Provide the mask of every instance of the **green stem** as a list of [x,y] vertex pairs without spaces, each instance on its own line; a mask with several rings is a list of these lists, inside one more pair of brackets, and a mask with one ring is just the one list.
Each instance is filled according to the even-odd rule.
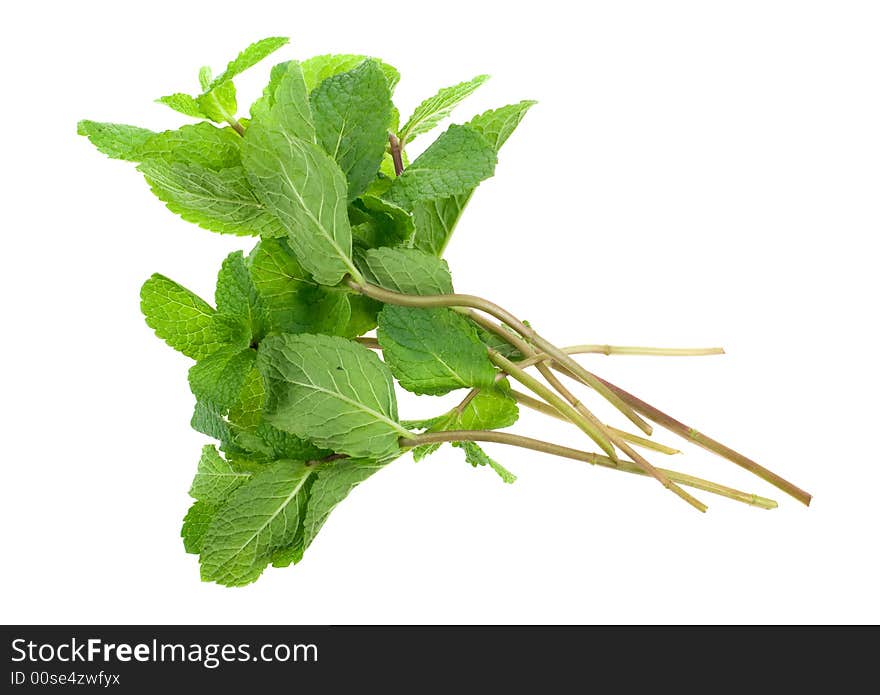
[[411,295],[394,292],[365,282],[357,281],[353,278],[346,281],[351,288],[365,295],[384,303],[426,308],[434,307],[467,308],[477,309],[491,315],[518,333],[526,340],[575,373],[608,401],[646,434],[651,434],[651,427],[615,393],[603,384],[574,360],[506,310],[488,300],[471,295],[460,294],[438,295]]
[[[698,356],[721,355],[725,353],[723,348],[662,348],[586,344],[563,347],[559,350],[569,355],[582,354],[627,355],[660,356]],[[518,364],[523,367],[531,366],[537,362],[546,361],[550,356],[546,353],[539,353]]]
[[583,417],[557,394],[512,362],[493,349],[488,349],[489,359],[513,378],[541,397],[567,419],[576,425],[613,459],[617,460],[617,455],[611,442],[606,435],[589,420]]
[[[496,443],[515,446],[584,462],[637,475],[647,475],[644,471],[632,462],[620,460],[616,461],[604,456],[510,433],[485,430],[465,430],[418,434],[399,439],[399,445],[405,449],[425,444],[460,441],[470,441]],[[738,501],[765,509],[772,509],[778,507],[775,501],[672,470],[660,469],[669,479],[678,483],[723,496]]]
[[[626,441],[637,445],[643,448],[652,450],[669,455],[681,454],[680,450],[668,446],[654,441],[610,426],[605,423],[605,428]],[[556,410],[542,401],[512,388],[510,393],[518,403],[531,409],[559,419],[564,420]]]
[[634,408],[659,425],[687,440],[736,464],[788,494],[805,505],[809,507],[812,495],[749,458],[689,426],[675,419],[610,382],[601,380],[610,388],[623,398]]

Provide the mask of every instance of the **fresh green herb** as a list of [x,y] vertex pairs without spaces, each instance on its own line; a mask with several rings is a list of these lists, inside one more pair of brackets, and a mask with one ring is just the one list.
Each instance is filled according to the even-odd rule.
[[[156,196],[175,214],[213,232],[260,237],[251,251],[230,253],[219,270],[213,306],[167,276],[155,274],[142,285],[141,310],[158,337],[193,361],[188,382],[196,401],[191,426],[219,443],[204,447],[190,491],[194,500],[181,529],[186,551],[199,554],[202,579],[234,587],[255,581],[269,564],[280,568],[299,561],[334,508],[361,483],[409,450],[418,461],[448,441],[475,467],[490,467],[508,484],[517,478],[476,443],[485,442],[512,445],[654,478],[701,511],[707,508],[679,486],[688,486],[767,509],[776,502],[650,464],[632,446],[670,455],[678,451],[652,440],[649,420],[743,467],[808,505],[810,495],[754,462],[588,371],[570,355],[581,353],[676,355],[716,354],[722,351],[581,345],[560,349],[537,332],[535,327],[488,300],[454,292],[450,269],[441,257],[461,215],[480,182],[494,174],[500,150],[535,102],[523,101],[476,115],[462,125],[450,125],[410,163],[405,146],[430,132],[488,78],[484,75],[441,90],[421,103],[403,123],[392,98],[400,73],[382,60],[360,55],[326,55],[274,65],[266,87],[245,118],[239,118],[234,78],[286,44],[287,38],[271,37],[247,46],[216,78],[206,66],[199,71],[199,94],[174,93],[158,101],[200,122],[161,132],[122,124],[81,121],[77,130],[107,156],[135,163]],[[517,423],[520,406],[570,422],[605,452],[594,453],[503,431]],[[454,408],[419,422],[399,419],[395,383],[414,394],[438,395],[461,389],[465,395]],[[560,374],[594,390],[644,432],[638,435],[603,423],[559,378]],[[511,389],[510,378],[532,393]]]

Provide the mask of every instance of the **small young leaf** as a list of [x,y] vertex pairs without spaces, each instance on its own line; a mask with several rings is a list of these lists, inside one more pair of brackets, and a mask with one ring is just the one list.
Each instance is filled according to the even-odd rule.
[[351,259],[351,231],[346,209],[347,187],[344,176],[334,161],[318,146],[290,134],[280,125],[271,121],[251,123],[244,140],[242,156],[247,174],[259,198],[278,219],[286,230],[288,240],[300,263],[318,283],[335,286],[348,272],[358,273]]
[[466,125],[481,133],[497,152],[517,127],[528,110],[538,102],[531,100],[525,100],[514,104],[504,106],[497,109],[487,111],[471,119]]
[[185,115],[195,118],[210,118],[201,108],[196,98],[188,94],[182,93],[175,93],[173,94],[164,96],[157,99],[157,102],[168,106],[174,110]]
[[226,448],[233,441],[233,434],[228,422],[224,418],[221,413],[211,406],[202,402],[197,401],[194,410],[190,423],[191,427],[196,431],[206,435],[219,441],[222,448]]
[[277,219],[267,211],[266,207],[254,194],[242,167],[232,167],[216,171],[194,164],[168,163],[159,159],[151,159],[140,164],[137,169],[143,173],[153,192],[170,210],[183,218],[208,230],[226,234],[276,236],[284,232]]
[[217,511],[217,507],[209,502],[198,500],[192,504],[184,518],[181,530],[181,535],[186,553],[199,554],[202,548],[205,535]]
[[189,492],[190,496],[197,500],[203,501],[218,506],[224,502],[232,492],[247,481],[252,475],[254,471],[237,468],[222,457],[213,445],[207,445],[203,447],[196,474]]
[[80,120],[77,125],[77,133],[87,137],[90,141],[101,153],[113,158],[131,161],[136,161],[142,146],[157,134],[153,131],[129,125],[112,123],[105,123],[88,120]]
[[195,99],[197,105],[200,111],[210,119],[218,123],[234,121],[237,110],[236,88],[231,81],[222,83],[216,87],[210,88]]
[[224,336],[218,333],[217,325],[214,320],[215,310],[203,300],[190,291],[166,277],[155,273],[143,285],[141,291],[141,310],[145,317],[147,325],[170,346],[195,360],[204,359],[222,345]]
[[[352,70],[366,60],[371,59],[367,56],[347,54],[326,54],[312,57],[302,62],[302,67],[306,85],[310,93],[325,80],[338,74]],[[378,63],[386,78],[388,88],[392,93],[400,77],[399,73],[395,68],[380,60],[372,58]]]
[[313,469],[300,462],[290,461],[278,461],[253,477],[233,492],[225,503],[217,512],[202,540],[200,562],[202,579],[228,586],[241,586],[255,581],[269,563],[274,552],[293,546],[302,536],[301,495],[306,496]]
[[318,141],[340,166],[348,181],[348,199],[352,200],[364,192],[377,173],[386,149],[391,111],[390,93],[386,79],[378,63],[373,60],[365,60],[355,68],[326,79],[311,93],[310,99]]
[[190,369],[188,377],[191,390],[198,400],[223,413],[236,404],[246,379],[256,357],[255,351],[248,348],[243,349],[235,346],[224,346],[198,362]]
[[454,107],[475,91],[482,84],[489,79],[489,75],[479,75],[470,81],[462,82],[453,86],[440,89],[437,94],[425,100],[417,106],[407,122],[399,132],[399,138],[402,143],[411,142],[416,136],[430,131],[441,121],[449,116]]
[[474,442],[468,441],[462,442],[453,442],[452,446],[463,449],[465,453],[466,461],[474,467],[483,466],[489,466],[499,475],[504,483],[511,484],[515,482],[517,477],[492,458],[488,456],[480,446]]
[[268,422],[278,428],[314,442],[318,445],[355,457],[378,458],[398,451],[397,439],[408,432],[397,422],[397,405],[390,372],[374,353],[365,347],[341,338],[321,335],[285,335],[267,337],[260,345],[258,363],[268,393],[264,416]]
[[211,82],[209,88],[215,88],[233,78],[259,62],[289,42],[288,37],[269,37],[252,43],[246,48],[233,60],[229,62],[225,71]]
[[362,256],[362,263],[365,276],[369,281],[386,289],[405,294],[428,295],[453,293],[452,279],[446,261],[415,249],[389,248],[368,249]]
[[467,319],[446,308],[428,309],[386,305],[379,314],[378,340],[383,350],[383,358],[402,387],[417,394],[441,395],[455,389],[468,387],[491,388],[494,384],[496,371],[488,357],[488,353]]
[[[453,233],[459,219],[474,191],[472,189],[468,192],[437,200],[420,202],[413,207],[415,230],[412,240],[412,246],[437,256],[442,255]],[[518,103],[488,111],[475,117],[466,125],[482,134],[487,141],[497,152],[506,141],[530,107],[537,102],[531,101],[523,101]]]
[[354,488],[388,463],[365,459],[346,459],[335,462],[319,471],[311,488],[304,523],[304,533],[303,548],[308,548],[333,510]]
[[485,430],[502,429],[513,425],[519,417],[519,411],[516,401],[509,393],[510,389],[509,384],[505,381],[501,381],[495,387],[481,390],[460,413],[454,428],[470,430]]
[[493,175],[497,157],[495,150],[481,134],[466,126],[453,125],[423,152],[390,186],[388,197],[391,201],[410,209],[418,202],[437,199],[470,192],[479,182]]

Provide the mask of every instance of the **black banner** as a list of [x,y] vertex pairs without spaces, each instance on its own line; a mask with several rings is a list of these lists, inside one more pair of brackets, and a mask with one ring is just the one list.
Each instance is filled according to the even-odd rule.
[[461,693],[504,685],[535,686],[539,692],[567,692],[575,685],[613,683],[617,691],[647,685],[687,686],[708,677],[736,685],[780,683],[790,689],[795,683],[813,679],[822,668],[834,667],[838,689],[861,673],[873,660],[877,643],[874,628],[853,636],[851,629],[809,628],[517,627],[80,626],[0,627],[5,644],[6,664],[2,690],[8,692],[56,688],[99,689],[116,692],[155,692],[159,689],[196,687],[228,692],[265,683],[287,684],[291,689],[311,685],[333,693],[335,685],[418,693],[447,687]]

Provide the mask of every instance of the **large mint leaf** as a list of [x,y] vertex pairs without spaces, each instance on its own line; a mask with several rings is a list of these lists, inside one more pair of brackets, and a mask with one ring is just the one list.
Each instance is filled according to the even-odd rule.
[[241,586],[255,581],[270,562],[274,553],[301,543],[303,515],[301,511],[313,470],[302,462],[280,461],[271,465],[234,491],[216,514],[202,540],[200,562],[202,579],[228,586]]
[[337,337],[305,334],[270,336],[260,344],[258,362],[268,393],[264,416],[270,424],[329,449],[355,457],[377,458],[397,452],[397,439],[408,432],[398,424],[396,400],[390,372],[373,352],[359,344]]
[[394,248],[369,249],[362,255],[362,265],[365,276],[369,281],[386,289],[405,294],[426,295],[451,294],[453,290],[451,275],[446,261],[416,249]]
[[131,161],[135,160],[144,144],[157,134],[153,131],[135,126],[122,124],[98,122],[89,120],[80,120],[77,125],[77,133],[87,137],[98,150],[109,157]]
[[411,210],[416,203],[467,193],[480,182],[493,175],[497,157],[495,150],[481,134],[466,126],[453,125],[433,143],[392,183],[387,196],[391,201]]
[[266,312],[253,281],[242,252],[238,251],[230,254],[224,261],[218,274],[215,298],[217,310],[223,314],[238,318],[244,323],[252,340],[260,340],[265,333],[267,320]]
[[195,360],[200,360],[206,357],[221,346],[227,336],[224,331],[218,331],[218,326],[214,319],[215,310],[203,300],[190,291],[166,277],[155,273],[143,285],[141,291],[141,310],[145,317],[147,325],[170,346]]
[[215,88],[230,80],[262,60],[289,42],[288,37],[269,37],[252,43],[239,54],[236,58],[229,62],[224,72],[214,79],[210,84],[210,88]]
[[318,141],[338,164],[347,178],[349,201],[364,192],[377,173],[386,149],[391,111],[390,93],[385,76],[376,60],[366,60],[353,69],[326,79],[311,93],[310,99]]
[[490,388],[494,385],[496,371],[488,357],[488,353],[468,320],[448,308],[427,309],[386,305],[379,314],[377,336],[383,351],[383,358],[403,388],[418,394],[441,395],[455,389],[469,387]]
[[[412,243],[414,247],[437,256],[442,255],[466,206],[474,192],[473,189],[467,192],[441,199],[417,203],[413,208],[415,227]],[[512,133],[530,107],[537,102],[531,101],[524,101],[488,111],[473,118],[466,125],[481,134],[497,152]]]
[[441,121],[449,116],[454,107],[472,93],[490,77],[484,74],[467,81],[448,87],[440,89],[435,95],[425,100],[417,106],[405,125],[399,130],[399,140],[404,144],[412,141],[416,136],[430,131]]
[[[312,57],[302,62],[302,68],[307,88],[310,92],[316,88],[325,80],[338,74],[349,71],[370,58],[364,55],[342,54],[326,54]],[[371,58],[378,63],[385,76],[389,90],[393,91],[400,78],[399,72],[395,68],[380,60]]]
[[235,466],[221,456],[214,446],[207,445],[203,447],[196,474],[189,491],[190,497],[215,505],[221,505],[233,491],[249,480],[254,471]]
[[311,488],[304,521],[304,533],[303,548],[308,548],[332,511],[354,488],[383,467],[386,464],[367,459],[348,459],[335,462],[320,469]]
[[277,219],[267,211],[266,207],[254,194],[242,167],[231,167],[217,171],[193,164],[169,163],[160,159],[151,159],[141,163],[137,169],[143,173],[153,192],[173,212],[185,219],[211,231],[239,235],[259,235],[276,236],[284,232]]
[[351,260],[351,231],[347,213],[347,185],[343,174],[335,162],[321,148],[290,133],[279,123],[272,118],[252,123],[245,136],[242,155],[245,168],[258,197],[275,216],[287,231],[287,238],[300,263],[318,283],[334,286],[349,272],[359,275]]
[[197,362],[190,370],[188,377],[191,390],[198,400],[221,412],[225,412],[237,403],[243,387],[257,355],[254,350],[235,346],[223,346]]

